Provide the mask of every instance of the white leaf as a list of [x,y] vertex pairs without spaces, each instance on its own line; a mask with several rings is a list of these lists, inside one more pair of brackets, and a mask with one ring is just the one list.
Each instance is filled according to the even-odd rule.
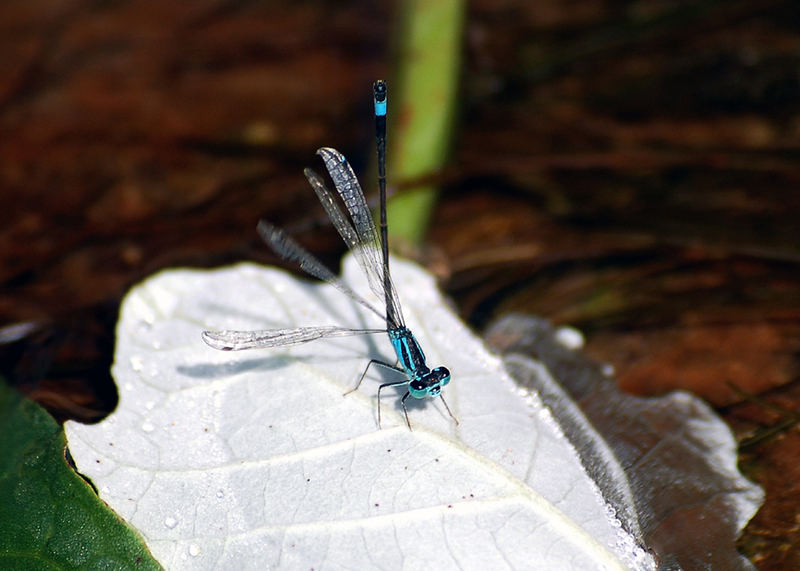
[[[378,383],[397,379],[372,368],[358,391],[346,396],[371,358],[395,361],[386,335],[333,338],[292,347],[232,352],[219,352],[202,344],[200,332],[207,329],[256,329],[327,325],[378,328],[383,324],[329,286],[300,281],[281,271],[244,264],[216,271],[176,270],[160,273],[133,289],[124,301],[119,322],[113,374],[119,386],[120,406],[108,419],[94,426],[66,423],[69,448],[80,471],[94,481],[102,499],[142,533],[156,558],[169,569],[359,568],[462,569],[511,568],[569,569],[654,568],[652,559],[621,526],[558,425],[536,395],[519,391],[501,364],[444,304],[430,276],[409,263],[395,262],[392,269],[408,324],[425,350],[429,366],[446,365],[453,379],[442,391],[459,423],[455,425],[438,399],[409,403],[413,432],[408,431],[398,402],[402,392],[383,391],[383,430],[377,430],[376,397]],[[369,291],[354,260],[347,258],[344,278],[359,292]]]

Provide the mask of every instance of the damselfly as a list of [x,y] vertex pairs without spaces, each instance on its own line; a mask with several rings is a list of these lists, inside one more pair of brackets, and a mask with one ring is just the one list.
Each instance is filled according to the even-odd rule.
[[444,366],[429,368],[419,343],[404,322],[398,297],[390,276],[386,211],[386,185],[385,170],[387,89],[385,81],[379,80],[373,85],[380,198],[380,235],[377,229],[361,187],[350,165],[339,152],[331,148],[321,148],[317,152],[322,158],[338,193],[349,215],[349,219],[342,211],[335,196],[313,170],[305,169],[304,173],[337,230],[365,273],[371,290],[386,303],[383,313],[355,292],[311,254],[280,229],[263,220],[256,225],[258,233],[277,255],[296,263],[309,274],[327,282],[386,321],[386,329],[357,329],[334,326],[326,326],[250,331],[203,331],[202,338],[209,346],[222,350],[237,350],[284,346],[303,343],[322,338],[386,332],[397,357],[395,365],[372,358],[351,392],[358,389],[371,364],[377,365],[405,375],[404,380],[381,384],[378,390],[378,423],[381,423],[380,393],[384,388],[406,386],[407,390],[401,401],[407,424],[411,430],[406,403],[410,396],[418,399],[440,397],[450,417],[458,423],[441,394],[441,389],[450,382],[450,371]]

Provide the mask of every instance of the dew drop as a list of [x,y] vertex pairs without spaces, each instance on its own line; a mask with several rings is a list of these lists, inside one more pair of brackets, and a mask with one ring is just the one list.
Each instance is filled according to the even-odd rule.
[[173,529],[177,526],[178,522],[175,518],[171,517],[167,517],[164,521],[164,525],[169,529]]
[[582,348],[584,345],[584,338],[582,333],[576,329],[571,327],[559,327],[555,333],[555,337],[558,343],[569,349],[576,350]]
[[189,547],[188,551],[189,553],[192,557],[196,557],[200,554],[201,550],[199,545],[195,544],[191,544]]
[[132,370],[138,372],[143,369],[143,362],[142,357],[137,355],[130,358],[130,363]]

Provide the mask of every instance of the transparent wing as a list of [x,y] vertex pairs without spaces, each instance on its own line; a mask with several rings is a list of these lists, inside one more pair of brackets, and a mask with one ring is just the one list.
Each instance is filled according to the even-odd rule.
[[319,177],[309,169],[306,170],[306,175],[344,241],[353,252],[366,275],[371,289],[379,298],[384,299],[382,267],[380,252],[380,239],[362,190],[356,176],[344,157],[334,149],[321,148],[317,152],[323,159],[337,190],[349,213],[353,223],[349,222],[337,205],[334,196],[327,188]]
[[[338,192],[348,211],[353,224],[349,223],[318,176],[308,178],[344,241],[355,255],[366,275],[371,289],[377,296],[386,300],[387,308],[387,316],[394,317],[393,326],[402,326],[404,322],[395,288],[389,279],[388,292],[384,279],[384,268],[380,237],[360,185],[352,168],[342,154],[334,149],[324,147],[316,151],[322,158]],[[329,205],[333,205],[334,213],[329,210]]]
[[307,273],[327,282],[346,295],[385,320],[385,315],[349,287],[314,256],[290,237],[282,230],[261,219],[257,226],[257,231],[262,238],[273,250],[279,256],[287,260],[295,262]]
[[228,351],[234,351],[255,348],[265,348],[300,344],[316,340],[321,338],[349,336],[366,334],[385,333],[384,329],[355,329],[332,326],[313,327],[243,331],[226,330],[220,331],[203,331],[202,336],[203,341],[213,348]]
[[376,276],[372,258],[365,249],[361,238],[357,233],[353,226],[339,207],[335,196],[327,187],[319,175],[311,169],[306,168],[304,173],[333,224],[348,247],[352,251],[367,277],[371,290],[382,299],[384,298],[383,289],[375,285]]

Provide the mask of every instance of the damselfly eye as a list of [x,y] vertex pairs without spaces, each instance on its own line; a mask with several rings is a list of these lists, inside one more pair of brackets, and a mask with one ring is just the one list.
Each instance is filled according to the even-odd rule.
[[415,380],[410,383],[408,390],[412,397],[420,399],[425,398],[428,394],[428,386],[423,381],[419,380]]
[[447,385],[450,381],[451,376],[450,371],[445,367],[441,366],[433,369],[430,374],[431,378],[437,382],[440,387]]

